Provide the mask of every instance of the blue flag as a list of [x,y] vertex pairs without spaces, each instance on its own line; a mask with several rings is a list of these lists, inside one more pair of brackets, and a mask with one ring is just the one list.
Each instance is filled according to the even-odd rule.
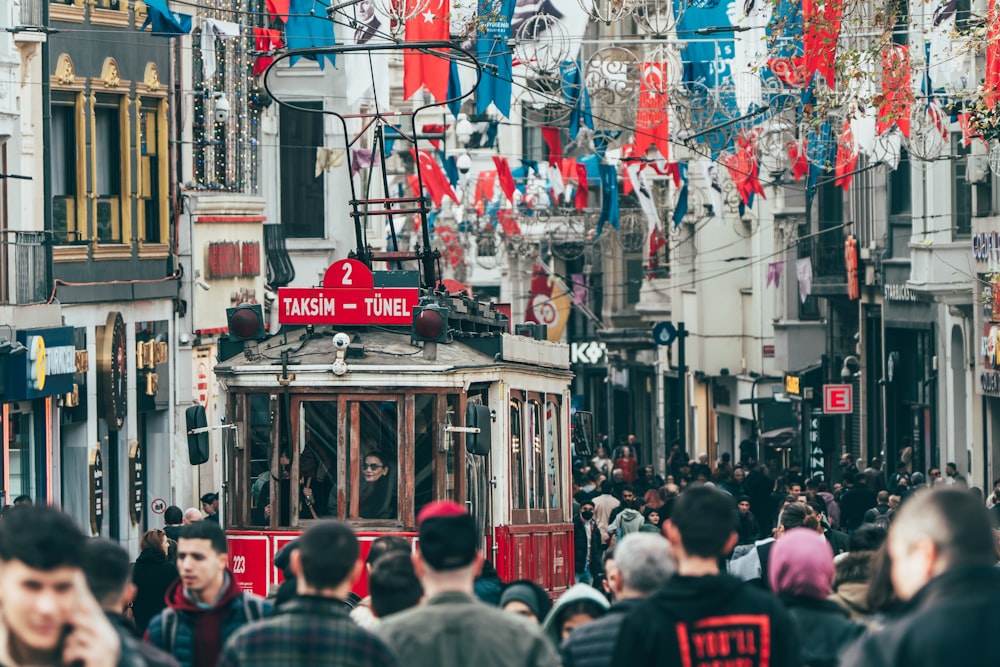
[[560,72],[562,83],[562,91],[565,105],[571,109],[569,133],[571,138],[575,139],[582,124],[593,131],[594,125],[588,91],[582,80],[581,67],[579,61],[564,61],[560,66]]
[[688,165],[685,163],[678,163],[677,166],[680,177],[682,183],[675,208],[673,212],[672,218],[675,228],[679,225],[688,211],[689,206],[688,201]]
[[485,113],[492,102],[504,117],[509,117],[512,93],[512,56],[508,41],[511,36],[511,20],[513,16],[516,0],[479,0],[479,20],[484,22],[479,29],[480,34],[476,44],[476,55],[479,61],[484,67],[480,84],[476,92],[476,107],[478,115]]
[[140,30],[145,30],[147,26],[151,26],[151,34],[169,37],[174,35],[187,34],[191,32],[192,19],[191,15],[171,12],[167,4],[167,0],[150,0],[146,3],[147,7],[147,17]]
[[451,102],[447,105],[453,116],[457,119],[461,109],[462,101],[457,99],[462,96],[461,84],[459,76],[457,60],[453,58],[450,63],[449,80],[447,96]]
[[[318,48],[335,46],[334,23],[327,16],[326,10],[329,6],[329,0],[290,0],[288,20],[285,28],[287,49]],[[336,66],[335,56],[331,54],[324,54],[317,57],[309,57],[318,59],[319,68],[324,69],[324,60],[329,60],[332,66]],[[293,67],[300,57],[296,56],[289,58],[289,65]]]
[[597,237],[601,234],[605,222],[610,223],[617,231],[620,227],[618,185],[617,169],[612,165],[602,163],[599,167],[602,194],[601,209],[597,232]]

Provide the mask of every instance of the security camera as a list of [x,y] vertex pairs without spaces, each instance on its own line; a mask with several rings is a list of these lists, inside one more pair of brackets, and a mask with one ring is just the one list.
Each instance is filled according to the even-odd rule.
[[333,343],[334,347],[338,350],[346,350],[349,346],[351,342],[350,336],[347,334],[342,332],[336,334],[333,338]]
[[456,162],[456,166],[458,170],[461,174],[465,174],[469,172],[472,166],[472,162],[471,158],[467,153],[463,153],[457,157]]
[[216,123],[224,123],[228,121],[230,117],[230,105],[225,95],[220,93],[217,93],[214,106],[214,119]]

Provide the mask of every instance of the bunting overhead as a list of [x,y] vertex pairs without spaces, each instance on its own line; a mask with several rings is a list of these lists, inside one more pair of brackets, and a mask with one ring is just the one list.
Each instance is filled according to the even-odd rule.
[[[437,49],[426,50],[404,49],[403,59],[404,75],[403,79],[404,99],[409,99],[423,87],[437,102],[444,102],[447,98],[450,70],[450,60],[447,50]],[[449,40],[449,24],[448,17],[450,9],[450,0],[430,0],[425,11],[405,23],[405,42],[445,41]],[[407,2],[414,2],[417,0],[400,0]]]

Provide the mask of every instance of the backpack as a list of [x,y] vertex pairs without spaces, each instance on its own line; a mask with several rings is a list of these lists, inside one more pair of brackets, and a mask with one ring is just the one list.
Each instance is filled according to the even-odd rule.
[[[179,620],[178,611],[168,606],[163,611],[161,615],[160,642],[157,642],[150,631],[150,639],[153,644],[169,654],[174,655]],[[266,614],[268,603],[265,599],[243,592],[242,597],[244,623],[250,623],[262,619]]]

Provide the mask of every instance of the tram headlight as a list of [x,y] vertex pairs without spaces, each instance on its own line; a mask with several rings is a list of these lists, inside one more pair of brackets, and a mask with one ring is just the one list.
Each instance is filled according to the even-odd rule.
[[445,343],[449,342],[448,318],[449,312],[447,308],[438,303],[429,303],[414,308],[411,335],[412,341],[440,342]]

